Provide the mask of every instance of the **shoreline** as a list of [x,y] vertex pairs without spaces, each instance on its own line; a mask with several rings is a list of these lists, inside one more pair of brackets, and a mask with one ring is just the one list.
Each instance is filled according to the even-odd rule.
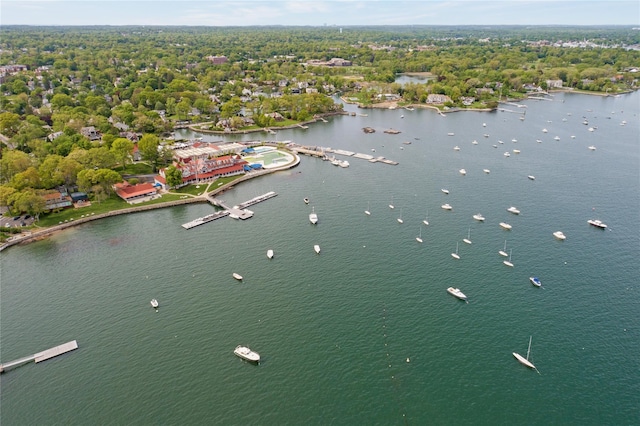
[[0,252],[15,245],[26,244],[31,242],[43,240],[66,229],[104,218],[153,210],[197,203],[208,203],[207,197],[221,193],[239,183],[276,172],[297,167],[300,162],[300,156],[290,151],[295,160],[285,165],[271,169],[266,169],[243,176],[238,179],[221,186],[201,195],[184,199],[169,201],[162,203],[125,208],[77,219],[76,220],[29,232],[29,234],[13,237],[0,245]]

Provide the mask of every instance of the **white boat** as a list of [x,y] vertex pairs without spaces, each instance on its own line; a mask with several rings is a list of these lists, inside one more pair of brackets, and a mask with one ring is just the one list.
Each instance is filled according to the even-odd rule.
[[596,147],[592,145],[588,147],[588,149],[593,151],[596,150]]
[[507,209],[508,213],[509,212],[517,215],[520,214],[520,210],[513,206],[512,206]]
[[490,174],[490,170],[488,169],[483,169],[483,172],[487,174]]
[[500,222],[499,224],[503,229],[507,230],[511,230],[512,228],[513,227],[509,224],[504,222]]
[[398,223],[402,224],[403,223],[402,214],[402,209],[400,209],[400,215],[397,219]]
[[513,149],[513,153],[515,154],[519,154],[521,151],[518,149]]
[[389,208],[392,209],[394,209],[395,208],[393,202],[393,197],[392,195],[391,202],[389,205]]
[[510,153],[508,151],[503,154],[505,157],[510,157]]
[[483,123],[482,126],[485,127],[486,127],[486,123]]
[[522,356],[515,352],[513,352],[513,356],[522,364],[537,371],[537,370],[534,364],[528,359],[530,354],[531,342],[531,337],[530,335],[530,340],[526,358]]
[[478,144],[477,140],[473,140],[472,143],[474,145],[478,145]]
[[304,198],[303,200],[305,204],[308,204],[309,202],[309,198]]
[[559,136],[555,136],[554,139],[554,140],[559,141],[560,139],[560,137]]
[[499,140],[498,142],[499,144],[503,144],[505,143],[501,140]]
[[448,287],[450,288],[447,288],[447,292],[452,295],[463,301],[467,301],[467,298],[465,294],[457,288],[452,287]]
[[343,168],[346,168],[350,166],[348,165],[350,165],[348,161],[344,160],[342,160],[341,162],[340,160],[339,166]]
[[590,219],[589,221],[588,219],[588,223],[594,226],[602,229],[606,229],[607,227],[607,225],[602,222],[603,221],[592,219]]
[[566,238],[566,237],[561,231],[557,231],[553,233],[554,237],[560,240],[565,240]]
[[467,244],[472,244],[472,241],[470,239],[470,227],[468,230],[468,234],[467,238],[463,239],[463,243],[464,242]]
[[450,132],[446,134],[449,136],[453,136],[456,134],[452,132]]
[[536,139],[537,144],[538,143],[542,143],[542,140],[538,139]]
[[590,132],[592,132],[596,130],[592,127],[591,127],[587,130]]
[[459,146],[454,146],[453,150],[456,151],[460,151],[460,150]]
[[533,180],[535,180],[535,176],[531,175],[528,175],[528,179]]
[[270,260],[271,259],[274,257],[274,251],[272,249],[268,249],[270,250],[267,250],[267,256]]
[[152,299],[150,302],[150,303],[152,307],[157,309],[159,306],[159,304],[157,300],[156,299]]
[[236,280],[241,281],[243,280],[243,277],[239,274],[234,272],[232,275]]
[[445,194],[449,194],[449,190],[442,188],[441,191]]
[[473,214],[473,219],[477,220],[478,221],[484,221],[485,219],[485,218],[482,214],[478,213],[474,215]]
[[529,279],[532,284],[537,287],[541,287],[541,282],[539,278],[537,277],[530,277]]
[[517,143],[517,139],[512,139],[513,144],[514,143]]
[[515,267],[514,266],[511,260],[512,249],[510,249],[509,259],[508,260],[504,260],[503,263],[504,264],[507,266],[511,267]]
[[459,173],[462,175],[466,175],[466,170],[463,168],[459,170]]
[[368,201],[368,206],[366,211],[365,209],[365,214],[368,215],[372,214],[370,212],[370,204]]
[[441,208],[447,210],[452,210],[452,206],[447,203],[447,204],[442,205]]
[[428,218],[428,209],[424,220],[423,221],[424,224],[428,226],[429,225]]
[[309,215],[309,219],[312,224],[316,224],[318,221],[318,217],[314,210],[314,207],[312,207],[312,211]]
[[259,363],[260,359],[260,355],[256,352],[253,351],[247,347],[240,345],[234,349],[234,354],[239,357],[245,360],[250,362]]
[[314,251],[318,254],[320,254],[320,246],[316,244],[315,246],[314,244]]
[[542,131],[543,133],[547,133],[549,131],[545,128],[543,128]]
[[505,240],[504,248],[498,252],[501,256],[506,257],[509,255],[506,252],[506,247],[507,241]]
[[456,259],[460,259],[460,257],[458,253],[458,243],[456,243],[456,251],[455,253],[451,253],[451,256]]
[[421,228],[420,226],[419,235],[420,236],[416,237],[416,241],[420,243],[423,243],[423,240],[421,236]]

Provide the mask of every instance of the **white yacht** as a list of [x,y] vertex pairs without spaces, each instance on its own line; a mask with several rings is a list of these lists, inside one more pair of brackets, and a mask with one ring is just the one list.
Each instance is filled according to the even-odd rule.
[[463,168],[459,170],[459,173],[462,175],[466,175],[466,170]]
[[593,145],[592,145],[587,148],[590,150],[595,151],[596,149],[597,148]]
[[423,240],[421,236],[421,228],[420,226],[419,235],[420,236],[416,237],[416,241],[420,243],[423,243]]
[[243,280],[243,277],[239,274],[234,272],[232,275],[236,280],[241,281]]
[[528,175],[528,179],[533,180],[535,180],[535,176],[531,175]]
[[316,244],[315,246],[314,244],[314,251],[318,254],[320,254],[320,246]]
[[509,224],[504,222],[500,222],[499,224],[503,229],[507,230],[511,230],[512,228],[513,227]]
[[452,295],[456,297],[461,300],[466,301],[467,299],[467,297],[460,289],[452,287],[448,287],[450,288],[447,288],[447,292]]
[[521,151],[518,149],[514,149],[512,150],[514,154],[519,154]]
[[150,302],[150,303],[152,307],[157,309],[159,306],[159,304],[157,300],[156,299],[152,299]]
[[507,241],[505,240],[504,248],[498,252],[501,256],[506,257],[510,256],[506,253],[506,247]]
[[447,203],[447,204],[442,205],[441,208],[447,210],[452,210],[452,206],[451,205]]
[[537,277],[530,277],[529,279],[532,284],[537,287],[541,287],[541,282],[539,278]]
[[318,221],[318,217],[314,210],[313,206],[312,208],[312,212],[309,215],[309,219],[312,224],[316,224]]
[[350,164],[349,163],[347,160],[342,160],[341,162],[340,160],[339,166],[343,168],[345,168],[349,167]]
[[607,225],[602,222],[603,221],[592,219],[590,219],[589,221],[588,219],[588,223],[594,226],[602,229],[606,229],[607,227]]
[[512,267],[514,267],[514,265],[511,260],[511,257],[512,249],[510,249],[509,259],[508,260],[504,260],[503,263],[504,264],[507,266]]
[[270,250],[267,250],[267,256],[270,260],[271,259],[274,257],[274,251],[272,249],[268,249]]
[[473,219],[477,220],[478,221],[484,221],[485,219],[485,218],[482,214],[478,213],[474,215],[473,214]]
[[368,201],[368,205],[367,210],[364,211],[366,215],[370,215],[371,214],[370,211],[370,204]]
[[458,253],[458,243],[456,243],[456,251],[455,253],[451,253],[451,256],[456,259],[460,259],[460,257]]
[[513,206],[512,206],[507,209],[508,213],[509,212],[517,215],[520,214],[520,210]]
[[566,238],[566,237],[561,231],[557,231],[553,233],[554,237],[560,240],[565,240]]
[[510,153],[508,151],[504,153],[505,158],[506,157],[510,157]]
[[449,190],[447,189],[442,188],[441,190],[443,193],[448,195],[449,194]]
[[239,357],[245,360],[250,362],[259,363],[260,359],[260,355],[256,352],[253,351],[247,347],[240,345],[234,349],[234,354]]
[[477,140],[473,140],[472,143],[474,145],[478,145],[478,144]]
[[483,172],[487,174],[490,174],[490,169],[485,169],[487,168],[483,169]]
[[559,136],[555,136],[554,139],[554,140],[559,141],[560,139],[560,137]]
[[472,244],[472,241],[470,239],[470,229],[469,227],[468,234],[467,238],[465,238],[464,237],[463,242],[467,244]]
[[402,209],[400,209],[400,215],[397,219],[398,223],[402,224],[403,223],[402,214]]
[[543,133],[547,133],[549,131],[545,128],[543,128],[542,131]]
[[459,146],[454,146],[453,150],[456,151],[460,151],[460,150]]

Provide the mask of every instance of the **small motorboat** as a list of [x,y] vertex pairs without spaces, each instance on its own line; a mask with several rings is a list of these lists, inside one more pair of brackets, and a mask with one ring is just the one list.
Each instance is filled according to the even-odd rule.
[[441,208],[447,210],[452,210],[452,206],[451,205],[447,203],[447,204],[442,205]]
[[560,240],[565,240],[566,238],[566,237],[561,231],[557,231],[553,233],[553,235],[554,237]]
[[588,220],[588,223],[594,226],[602,229],[606,229],[607,227],[607,225],[601,221],[599,220],[592,219]]
[[537,277],[530,277],[529,279],[532,284],[537,287],[541,287],[541,282],[539,278]]
[[450,288],[447,288],[447,292],[452,295],[461,300],[466,301],[467,301],[467,297],[460,289],[452,287],[448,287]]
[[459,170],[459,173],[462,175],[466,175],[467,171],[466,173],[466,170],[463,168]]
[[157,300],[156,299],[152,299],[150,302],[151,306],[156,309],[159,307],[159,304]]
[[313,224],[317,224],[318,221],[318,217],[316,213],[315,212],[314,208],[312,206],[312,211],[309,215],[309,219],[312,225]]
[[449,194],[449,190],[443,188],[443,189],[440,190],[443,192],[443,193],[448,195]]
[[271,259],[274,257],[274,251],[272,249],[268,249],[270,250],[267,250],[267,256],[270,260]]
[[507,230],[511,230],[512,228],[513,227],[509,224],[504,222],[500,222],[499,224],[503,229]]
[[477,220],[478,221],[484,221],[485,219],[485,218],[482,214],[478,213],[478,214],[473,215],[473,219]]
[[243,277],[239,274],[234,272],[232,275],[234,279],[239,280],[237,281],[242,281],[243,279]]
[[592,145],[587,148],[590,150],[595,151],[596,149],[597,148],[593,145]]
[[483,169],[483,172],[487,174],[490,174],[490,169]]
[[504,153],[504,156],[507,157],[511,157],[509,156],[511,155],[508,151]]
[[305,204],[308,204],[309,202],[309,198],[306,198],[306,196],[303,200]]
[[512,206],[507,209],[508,213],[509,212],[517,215],[520,214],[520,210],[513,206]]
[[456,146],[452,149],[455,151],[460,151],[460,147],[458,146]]
[[247,361],[255,363],[259,363],[260,359],[260,355],[256,352],[253,351],[246,346],[238,345],[234,350],[234,354],[239,357]]
[[320,254],[320,246],[316,244],[315,246],[314,244],[314,251],[318,254]]
[[533,180],[535,180],[535,176],[531,175],[528,175],[528,179]]

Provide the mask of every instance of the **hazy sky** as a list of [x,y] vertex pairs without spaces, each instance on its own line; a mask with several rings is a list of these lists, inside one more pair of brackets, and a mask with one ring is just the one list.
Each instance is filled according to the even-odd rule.
[[347,26],[352,25],[539,25],[627,25],[640,26],[640,0],[611,1],[607,0],[584,0],[562,1],[540,0],[499,0],[495,1],[473,0],[305,0],[290,1],[266,0],[235,1],[213,0],[113,0],[107,1],[85,0],[0,0],[0,25],[178,25],[201,26],[306,25],[314,26],[325,25]]

